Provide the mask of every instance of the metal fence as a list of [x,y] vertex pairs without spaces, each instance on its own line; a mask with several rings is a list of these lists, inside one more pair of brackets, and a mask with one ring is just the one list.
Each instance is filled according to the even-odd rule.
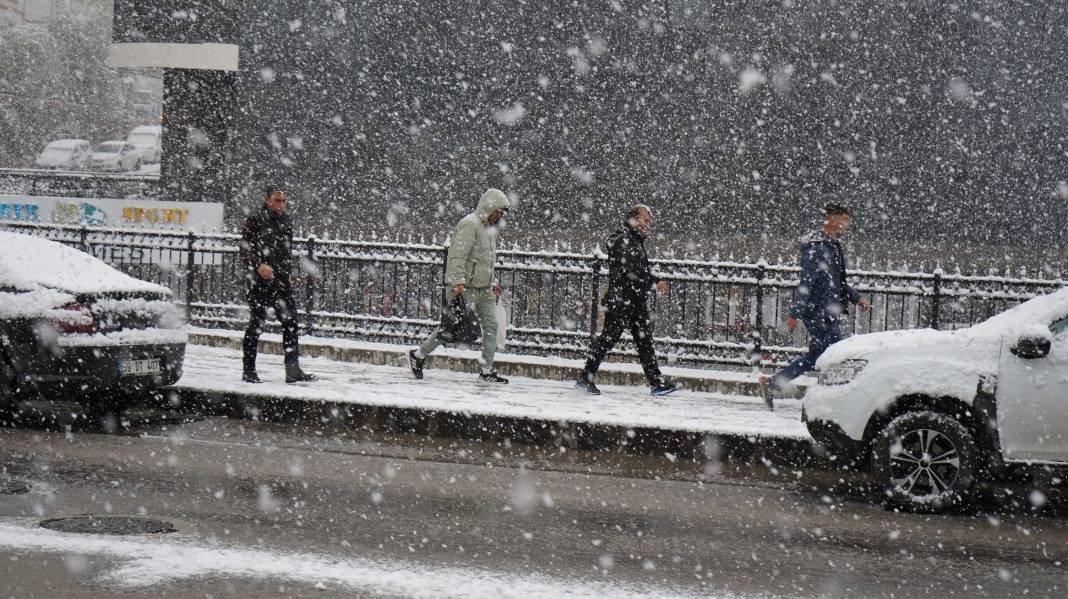
[[159,177],[154,175],[112,175],[99,173],[25,169],[0,169],[0,193],[20,194],[30,196],[39,196],[123,199],[127,198],[156,199],[160,197],[160,186]]
[[[445,293],[444,270],[447,247],[427,244],[331,240],[304,237],[296,239],[294,285],[305,330],[316,334],[412,344],[424,337],[438,322]],[[651,298],[659,351],[670,362],[746,366],[759,359],[761,366],[779,365],[801,350],[806,340],[802,329],[791,334],[784,324],[799,270],[795,265],[686,260],[652,260],[655,271],[670,284],[670,294]],[[169,286],[186,308],[190,323],[206,327],[243,328],[247,315],[244,296],[247,277],[238,255],[238,236],[2,223],[0,229],[31,233],[81,248],[133,276]],[[508,351],[546,355],[578,356],[585,352],[603,317],[598,305],[606,284],[607,267],[603,256],[561,252],[500,250],[497,271],[509,310]],[[851,311],[844,328],[850,334],[923,327],[954,329],[969,326],[1036,295],[1062,288],[1061,279],[931,273],[877,272],[851,271],[851,283],[873,302],[870,312]],[[617,347],[617,354],[635,354],[629,342]]]

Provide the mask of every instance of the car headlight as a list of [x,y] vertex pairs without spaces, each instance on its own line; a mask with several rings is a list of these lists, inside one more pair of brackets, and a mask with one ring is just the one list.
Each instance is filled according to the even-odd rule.
[[867,364],[867,360],[859,359],[852,359],[845,361],[825,370],[818,371],[817,376],[817,380],[820,385],[837,385],[846,384],[852,381],[864,368]]

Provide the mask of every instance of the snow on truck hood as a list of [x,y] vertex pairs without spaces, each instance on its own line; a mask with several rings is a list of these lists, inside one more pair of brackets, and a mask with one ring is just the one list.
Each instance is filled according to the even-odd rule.
[[56,242],[28,235],[0,231],[0,286],[25,291],[35,291],[42,287],[74,294],[129,293],[146,293],[170,295],[170,290],[165,287],[137,279],[120,272],[86,253]]
[[816,369],[823,369],[846,360],[864,357],[873,353],[898,350],[923,351],[942,349],[948,350],[961,349],[968,346],[974,338],[966,333],[972,329],[953,331],[941,331],[930,329],[911,329],[856,335],[834,344],[817,360]]
[[969,328],[950,331],[919,329],[893,331],[856,335],[832,345],[817,361],[816,369],[824,369],[849,359],[861,358],[874,353],[899,350],[925,352],[941,350],[951,351],[974,347],[981,348],[991,344],[998,344],[1007,336],[1018,335],[1034,325],[1046,326],[1068,316],[1068,287],[1058,291],[1031,299]]

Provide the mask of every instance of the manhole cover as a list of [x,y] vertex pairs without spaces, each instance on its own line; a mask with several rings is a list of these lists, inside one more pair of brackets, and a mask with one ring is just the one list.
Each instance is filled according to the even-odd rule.
[[41,527],[62,532],[122,535],[149,533],[162,533],[175,532],[176,528],[168,521],[154,519],[123,516],[77,516],[79,517],[60,518],[45,520],[40,523]]
[[28,493],[31,487],[28,483],[20,480],[3,478],[5,479],[0,479],[0,495],[7,495]]

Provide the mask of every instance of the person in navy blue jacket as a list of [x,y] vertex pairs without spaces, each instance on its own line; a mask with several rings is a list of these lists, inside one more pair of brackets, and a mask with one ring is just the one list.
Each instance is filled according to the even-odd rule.
[[774,376],[769,383],[767,377],[761,377],[760,381],[768,408],[773,409],[773,395],[789,382],[814,367],[817,360],[829,346],[842,339],[841,320],[848,312],[848,304],[857,304],[863,312],[870,309],[870,302],[848,283],[845,253],[839,238],[849,230],[851,216],[849,207],[836,203],[828,203],[824,208],[825,219],[823,228],[800,238],[801,252],[801,271],[799,284],[795,290],[787,324],[789,330],[794,332],[799,321],[803,322],[809,336],[808,351]]

